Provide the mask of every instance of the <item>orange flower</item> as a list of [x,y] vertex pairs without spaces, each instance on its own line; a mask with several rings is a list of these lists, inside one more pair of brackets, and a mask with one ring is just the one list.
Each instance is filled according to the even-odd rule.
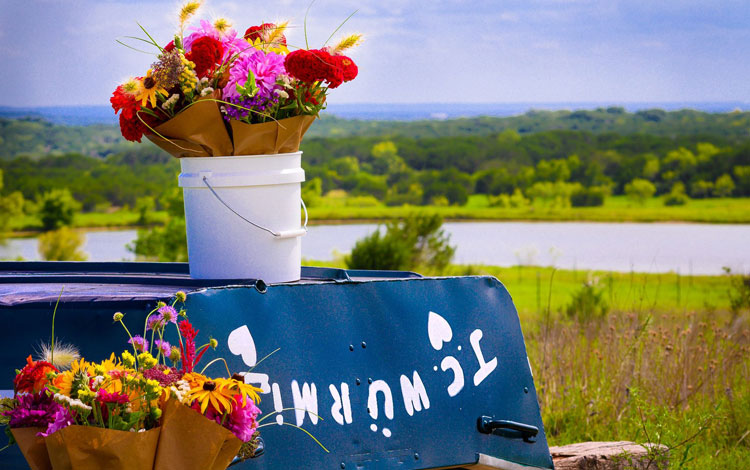
[[27,365],[19,372],[14,380],[14,386],[16,393],[27,392],[36,393],[45,388],[49,381],[46,374],[50,372],[58,373],[58,369],[48,362],[44,361],[33,361],[30,354],[27,358]]

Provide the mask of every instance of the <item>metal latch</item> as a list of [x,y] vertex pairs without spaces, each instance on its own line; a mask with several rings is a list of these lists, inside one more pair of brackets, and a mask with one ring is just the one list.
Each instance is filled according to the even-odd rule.
[[488,416],[480,416],[477,423],[478,431],[485,434],[493,434],[494,431],[498,429],[506,429],[520,433],[524,441],[529,442],[533,442],[532,440],[539,432],[538,427],[531,425],[508,420],[496,420]]

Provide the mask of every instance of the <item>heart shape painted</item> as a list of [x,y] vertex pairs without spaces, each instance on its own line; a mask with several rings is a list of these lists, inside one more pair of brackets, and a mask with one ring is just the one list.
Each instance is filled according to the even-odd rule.
[[449,323],[440,315],[434,312],[430,311],[428,321],[428,332],[430,343],[435,350],[441,350],[444,344],[452,340],[452,329]]

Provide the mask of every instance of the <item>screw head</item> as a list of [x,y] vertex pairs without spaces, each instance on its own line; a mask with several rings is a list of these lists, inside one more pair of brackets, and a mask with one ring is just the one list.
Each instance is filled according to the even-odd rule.
[[363,349],[367,347],[366,341],[365,343],[364,340],[361,344],[361,346]]
[[345,469],[346,466],[344,462],[343,461],[340,465],[341,470],[342,469]]
[[414,453],[414,458],[415,460],[419,460],[420,457],[418,453]]
[[356,385],[360,385],[361,383],[360,379],[358,378],[356,378]]
[[529,393],[529,391],[528,387],[524,387],[524,393]]
[[354,350],[354,346],[350,344],[349,346],[349,350],[352,351]]
[[368,378],[368,384],[372,384],[373,381],[372,378]]

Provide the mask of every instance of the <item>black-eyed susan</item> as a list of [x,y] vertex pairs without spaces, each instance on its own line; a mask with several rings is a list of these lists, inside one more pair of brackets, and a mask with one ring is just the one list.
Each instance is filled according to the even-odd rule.
[[200,405],[200,412],[205,413],[209,403],[217,413],[231,412],[235,400],[233,396],[232,383],[232,379],[226,379],[218,378],[214,380],[207,380],[201,385],[191,389],[187,398],[191,401],[196,400]]
[[152,70],[148,70],[146,77],[139,81],[139,86],[135,94],[136,100],[141,101],[141,106],[146,106],[146,102],[150,102],[151,108],[156,107],[157,99],[157,93],[166,96],[168,92],[164,89],[162,84],[155,79],[152,74]]
[[256,405],[261,401],[258,393],[263,391],[261,389],[244,382],[244,377],[238,374],[234,374],[231,380],[231,389],[234,394],[242,397],[242,405],[245,406],[247,402],[247,398],[250,398]]

